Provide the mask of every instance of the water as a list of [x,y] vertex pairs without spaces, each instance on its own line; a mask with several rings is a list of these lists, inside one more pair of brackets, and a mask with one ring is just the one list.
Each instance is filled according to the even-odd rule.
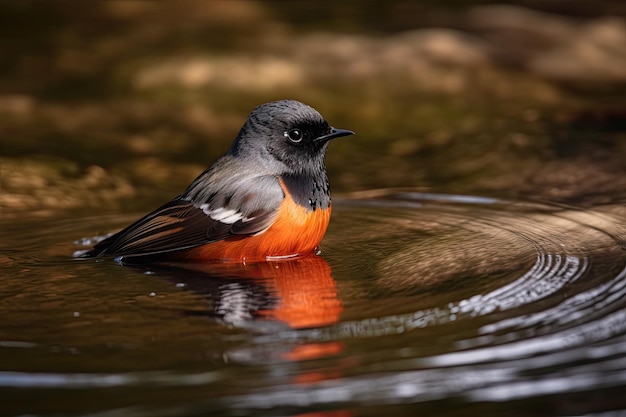
[[82,248],[76,241],[92,233],[104,233],[126,225],[134,216],[119,215],[102,218],[72,218],[3,223],[0,296],[0,392],[2,415],[192,416],[295,415],[317,412],[316,416],[435,415],[590,415],[613,416],[626,408],[626,260],[626,207],[604,206],[590,209],[466,196],[381,192],[337,201],[321,257],[248,265],[181,265],[120,266],[112,260],[74,260],[71,253]]

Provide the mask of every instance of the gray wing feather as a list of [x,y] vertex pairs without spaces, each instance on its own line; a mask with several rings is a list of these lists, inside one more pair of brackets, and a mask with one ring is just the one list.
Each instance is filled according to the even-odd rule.
[[278,208],[285,197],[277,177],[273,176],[263,176],[251,177],[227,170],[217,170],[222,175],[214,176],[215,170],[209,169],[194,181],[183,194],[114,235],[101,242],[84,256],[112,255],[117,256],[146,256],[192,248],[238,235],[253,235],[261,233],[271,226],[277,214]]

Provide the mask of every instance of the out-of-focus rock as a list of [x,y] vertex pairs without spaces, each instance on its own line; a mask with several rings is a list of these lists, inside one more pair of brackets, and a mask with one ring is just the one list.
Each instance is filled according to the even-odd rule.
[[497,63],[518,66],[543,77],[558,81],[611,84],[626,82],[626,22],[621,17],[607,17],[584,21],[509,5],[476,6],[467,13],[468,24],[483,36],[490,55]]
[[388,39],[385,43],[385,50],[393,49],[394,45],[411,50],[414,59],[424,59],[436,63],[464,66],[469,66],[482,65],[488,63],[487,46],[484,41],[477,37],[455,30],[434,28],[432,29],[426,29],[416,30],[397,35]]
[[0,95],[0,114],[3,113],[13,116],[26,116],[30,114],[33,110],[35,106],[35,100],[31,97],[27,95]]
[[456,67],[472,67],[486,64],[488,60],[486,47],[480,39],[457,31],[445,29],[426,29],[407,32],[388,37],[380,38],[357,35],[315,34],[297,38],[286,38],[281,45],[274,45],[280,52],[280,57],[268,54],[261,56],[227,56],[217,57],[197,56],[173,59],[150,64],[139,69],[134,77],[133,83],[137,89],[157,88],[166,85],[174,85],[185,88],[196,88],[206,86],[217,86],[248,91],[269,91],[279,88],[295,87],[308,81],[313,83],[330,79],[335,80],[355,81],[381,76],[392,77],[399,76],[428,81],[429,85],[438,85],[438,76],[449,86],[448,75],[437,70],[440,66]]
[[303,72],[301,67],[287,59],[268,56],[260,57],[232,56],[214,57],[196,56],[188,58],[177,58],[156,63],[139,70],[134,77],[133,84],[137,89],[144,89],[166,85],[174,85],[186,88],[196,88],[206,86],[214,86],[251,91],[261,91],[294,86],[303,82]]
[[27,160],[1,159],[0,164],[3,173],[0,179],[0,205],[4,217],[27,211],[31,214],[46,214],[53,210],[75,209],[91,207],[98,207],[103,205],[114,206],[122,199],[132,197],[135,193],[135,189],[126,179],[110,173],[98,166],[90,166],[83,172],[79,172],[77,165],[69,161],[61,160]]
[[562,42],[575,34],[578,26],[575,20],[561,16],[537,11],[521,7],[509,5],[488,5],[486,6],[478,6],[470,9],[467,14],[467,21],[470,26],[483,32],[501,35],[507,32],[516,33],[521,37],[539,39],[545,42]]
[[538,55],[528,63],[529,69],[541,75],[559,81],[605,83],[626,83],[626,22],[620,18],[608,18],[596,20],[584,25],[571,37],[552,49]]

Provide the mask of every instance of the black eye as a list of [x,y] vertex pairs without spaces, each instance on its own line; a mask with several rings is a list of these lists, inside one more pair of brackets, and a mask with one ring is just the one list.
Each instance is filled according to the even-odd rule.
[[289,140],[294,143],[298,143],[301,142],[304,136],[301,130],[297,129],[290,129],[289,131],[285,132],[285,136],[288,137]]

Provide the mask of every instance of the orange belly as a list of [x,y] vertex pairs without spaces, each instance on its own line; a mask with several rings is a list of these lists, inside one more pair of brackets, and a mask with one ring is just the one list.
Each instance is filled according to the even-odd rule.
[[279,213],[273,225],[264,232],[255,236],[237,236],[191,249],[175,255],[176,259],[189,260],[199,260],[258,261],[273,257],[284,257],[308,254],[315,250],[320,243],[325,233],[330,220],[331,208],[310,211],[294,202],[288,195],[279,208]]

